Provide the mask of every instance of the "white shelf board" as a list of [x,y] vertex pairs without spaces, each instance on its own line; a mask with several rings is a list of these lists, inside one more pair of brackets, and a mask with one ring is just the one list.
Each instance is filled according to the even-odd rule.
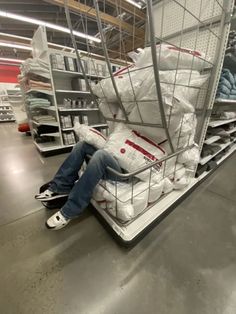
[[72,127],[68,128],[62,128],[62,131],[70,131],[75,129]]
[[63,145],[63,147],[67,148],[71,147],[75,147],[74,146],[76,143],[75,144]]
[[216,127],[226,124],[233,122],[235,122],[236,120],[236,118],[232,119],[224,120],[214,120],[210,121],[209,126],[212,127]]
[[206,164],[209,161],[217,155],[223,150],[227,147],[233,143],[234,143],[235,139],[234,141],[229,142],[225,144],[219,144],[220,147],[221,145],[221,149],[219,151],[212,155],[207,156],[203,158],[201,158],[199,163],[202,165]]
[[33,123],[36,125],[45,125],[58,126],[58,122],[56,120],[55,122],[53,121],[49,122],[51,121],[43,122],[38,122],[34,120],[32,120],[32,124]]
[[59,112],[65,112],[69,111],[73,112],[84,111],[99,111],[99,108],[64,108],[60,107],[62,108],[59,107]]
[[89,125],[89,126],[94,128],[99,127],[106,127],[109,125],[105,124],[92,124],[94,125]]
[[56,107],[54,106],[50,106],[46,107],[42,106],[39,106],[38,108],[47,110],[48,111],[56,111]]
[[43,93],[49,95],[53,95],[53,92],[48,90],[33,89],[29,89],[31,90],[26,91],[26,94],[34,93],[38,92],[39,93]]
[[15,117],[14,119],[0,119],[0,122],[11,122],[15,121]]
[[220,139],[222,138],[219,136],[213,136],[209,138],[204,141],[205,144],[211,144],[219,140]]
[[45,143],[38,143],[34,141],[34,143],[38,149],[42,152],[52,151],[55,150],[63,148],[63,146],[59,144],[55,144],[55,142],[53,146],[53,142]]
[[2,104],[1,103],[0,108],[3,107],[8,107],[12,108],[13,107],[9,104],[6,105],[5,103],[4,105]]
[[[79,72],[63,70],[55,69],[52,70],[53,74],[54,74],[58,76],[62,76],[75,77],[84,77],[83,74],[84,73]],[[85,75],[89,78],[98,79],[102,79],[106,77],[104,76],[91,74],[87,74]]]
[[222,157],[221,159],[216,162],[217,164],[218,165],[219,165],[228,157],[234,152],[236,151],[236,144],[234,144],[227,153],[223,156]]
[[56,93],[66,93],[71,94],[86,95],[90,95],[90,92],[86,91],[82,91],[68,90],[56,90]]
[[[218,165],[219,165],[228,157],[236,151],[236,145],[235,143],[226,154],[225,153],[223,157],[222,155],[222,158],[216,162],[217,164]],[[213,170],[215,169],[213,169],[209,171],[205,171],[198,177],[198,181],[200,181],[205,177]]]
[[167,210],[169,209],[169,207],[175,203],[196,184],[198,180],[193,178],[190,183],[185,189],[173,191],[160,199],[156,204],[150,207],[144,212],[140,215],[134,220],[128,224],[120,225],[122,224],[117,223],[115,219],[114,219],[92,199],[91,202],[100,214],[107,222],[113,229],[119,237],[128,242],[133,240],[143,230],[147,227],[155,220]]
[[46,136],[59,137],[60,137],[60,133],[58,132],[54,132],[56,133],[43,133],[39,135]]
[[22,98],[22,95],[8,95],[8,98]]
[[0,112],[4,112],[8,111],[12,112],[13,115],[13,113],[12,108],[6,109],[4,109],[0,108]]
[[226,131],[227,134],[230,134],[236,132],[236,127],[230,130]]

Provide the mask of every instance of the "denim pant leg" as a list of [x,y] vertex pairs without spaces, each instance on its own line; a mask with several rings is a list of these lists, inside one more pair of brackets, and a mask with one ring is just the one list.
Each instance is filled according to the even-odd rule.
[[78,171],[80,170],[83,163],[85,159],[86,155],[93,155],[96,150],[96,148],[82,141],[83,142],[78,142],[74,147],[70,154],[63,163],[57,172],[52,181],[50,184],[50,188],[49,189],[54,192],[61,193],[69,193],[73,187],[76,180],[78,180]]
[[95,187],[101,179],[108,179],[115,180],[116,178],[110,175],[107,170],[108,166],[120,172],[122,171],[116,159],[113,158],[110,154],[103,150],[97,150],[92,157],[88,164],[86,169],[84,173],[81,177],[78,182],[76,182],[72,190],[66,203],[61,210],[61,213],[67,218],[73,218],[77,216],[86,208],[89,203],[92,196],[93,191]]

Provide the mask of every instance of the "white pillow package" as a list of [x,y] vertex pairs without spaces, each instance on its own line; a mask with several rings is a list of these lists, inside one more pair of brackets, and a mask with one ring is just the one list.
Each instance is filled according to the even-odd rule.
[[103,148],[106,142],[106,138],[102,133],[95,129],[89,126],[76,122],[74,126],[74,130],[76,134],[79,138],[89,144],[94,146],[95,148],[99,149]]
[[[135,131],[130,129],[122,123],[118,123],[113,133],[111,133],[104,147],[104,149],[117,159],[121,167],[129,172],[135,171],[146,165],[150,164],[151,162],[159,160],[166,156],[165,151],[159,146],[151,140],[147,138]],[[151,179],[156,181],[160,181],[160,171],[163,164],[158,164],[154,167],[152,167],[151,174]],[[147,170],[136,175],[139,178],[144,181],[149,180],[150,174],[150,169]]]
[[[210,64],[206,62],[211,60],[209,59],[206,61],[206,55],[200,51],[188,49],[183,47],[179,48],[169,44],[162,44],[156,46],[156,52],[159,70],[166,70],[185,69],[189,69],[201,71]],[[151,49],[151,47],[147,47],[141,51],[136,57],[136,66],[141,67],[153,64]]]
[[[149,185],[149,182],[139,182],[133,185],[133,188],[131,183],[126,183],[120,182],[116,185],[111,182],[107,181],[101,181],[99,188],[95,191],[99,190],[100,194],[94,193],[93,198],[97,201],[102,208],[106,209],[114,216],[123,221],[128,221],[135,217],[147,208],[148,204],[158,200],[162,194],[164,181],[162,179],[160,182]],[[100,200],[102,199],[106,200],[106,202]],[[103,189],[103,192],[100,191]],[[102,187],[105,186],[105,188]]]

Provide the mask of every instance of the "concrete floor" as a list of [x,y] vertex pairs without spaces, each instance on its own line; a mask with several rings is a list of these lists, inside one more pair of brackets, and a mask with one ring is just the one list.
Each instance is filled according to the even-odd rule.
[[46,230],[44,226],[45,219],[53,213],[42,208],[38,202],[34,201],[33,196],[39,185],[49,179],[66,156],[63,155],[42,159],[32,144],[31,139],[18,134],[15,130],[15,125],[0,125],[1,143],[0,166],[1,183],[0,236],[0,314],[134,314],[236,314],[236,154],[229,159],[135,247],[129,250],[119,247],[99,223],[88,211],[81,218],[58,232]]

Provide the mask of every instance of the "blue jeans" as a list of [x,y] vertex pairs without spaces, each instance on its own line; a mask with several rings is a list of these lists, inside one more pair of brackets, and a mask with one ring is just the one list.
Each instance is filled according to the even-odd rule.
[[[68,199],[64,206],[62,207],[61,212],[65,217],[70,219],[79,215],[88,205],[92,196],[93,191],[95,187],[101,179],[112,180],[117,180],[118,178],[107,171],[108,166],[117,171],[122,172],[117,160],[113,158],[110,154],[103,150],[96,150],[96,148],[84,142],[78,142],[70,154],[60,167],[50,185],[50,190],[60,194],[69,193]],[[92,156],[81,178],[78,178],[78,173],[87,155],[92,155]]]

